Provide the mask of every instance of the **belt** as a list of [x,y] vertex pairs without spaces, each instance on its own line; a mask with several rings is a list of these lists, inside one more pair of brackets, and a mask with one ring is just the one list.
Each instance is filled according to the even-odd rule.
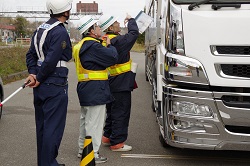
[[[67,67],[67,62],[65,61],[58,61],[57,65],[55,66],[58,67]],[[37,65],[40,66],[41,66],[43,62],[41,61],[37,61]]]

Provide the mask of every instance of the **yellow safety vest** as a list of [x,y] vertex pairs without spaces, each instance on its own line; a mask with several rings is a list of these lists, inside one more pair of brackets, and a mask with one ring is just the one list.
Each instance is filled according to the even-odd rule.
[[[112,39],[118,35],[111,34],[107,34],[102,37],[104,38],[106,36],[107,36],[111,39]],[[104,40],[103,40],[102,45],[106,47],[107,45],[106,41]]]
[[[129,71],[131,71],[131,65],[132,61],[131,58],[128,62],[121,64],[116,64],[110,67],[108,67],[108,70],[110,74],[110,76],[115,76],[120,74],[125,73]],[[111,39],[117,36],[118,35],[111,34],[107,34],[104,36],[108,36]],[[105,39],[102,44],[104,46],[106,46],[107,45]]]
[[108,80],[108,73],[107,69],[103,70],[100,70],[96,71],[84,69],[81,63],[79,55],[80,50],[82,46],[85,41],[93,40],[99,42],[100,44],[100,41],[91,37],[85,37],[77,44],[73,47],[73,55],[76,67],[76,71],[78,79],[79,82],[83,81],[98,80]]

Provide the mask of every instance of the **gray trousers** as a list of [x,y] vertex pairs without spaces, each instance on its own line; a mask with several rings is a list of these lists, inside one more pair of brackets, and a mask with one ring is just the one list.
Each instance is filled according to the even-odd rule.
[[85,136],[91,136],[92,138],[92,143],[94,152],[96,158],[100,147],[101,143],[102,136],[104,123],[105,119],[106,111],[106,105],[100,105],[96,106],[83,106],[81,107],[80,124],[80,132],[78,144],[79,146],[79,153],[83,153],[82,152],[84,145]]

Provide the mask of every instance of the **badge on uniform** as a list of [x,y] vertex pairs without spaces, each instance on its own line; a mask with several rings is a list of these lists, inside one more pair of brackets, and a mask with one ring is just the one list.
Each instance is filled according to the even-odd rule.
[[67,45],[66,42],[67,41],[64,41],[61,43],[62,49],[65,49]]

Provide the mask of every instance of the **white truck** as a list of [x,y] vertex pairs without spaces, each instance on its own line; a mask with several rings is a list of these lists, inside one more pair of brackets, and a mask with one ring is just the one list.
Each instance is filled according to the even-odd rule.
[[[3,102],[4,96],[3,83],[3,82],[0,76],[0,104],[2,100]],[[2,106],[0,106],[0,118],[1,120],[2,112]]]
[[157,120],[160,130],[160,140],[163,145],[184,148],[216,150],[239,150],[250,151],[250,0],[150,0],[146,7],[146,13],[154,19],[145,32],[145,68],[146,80],[152,84],[152,107],[156,114]]

